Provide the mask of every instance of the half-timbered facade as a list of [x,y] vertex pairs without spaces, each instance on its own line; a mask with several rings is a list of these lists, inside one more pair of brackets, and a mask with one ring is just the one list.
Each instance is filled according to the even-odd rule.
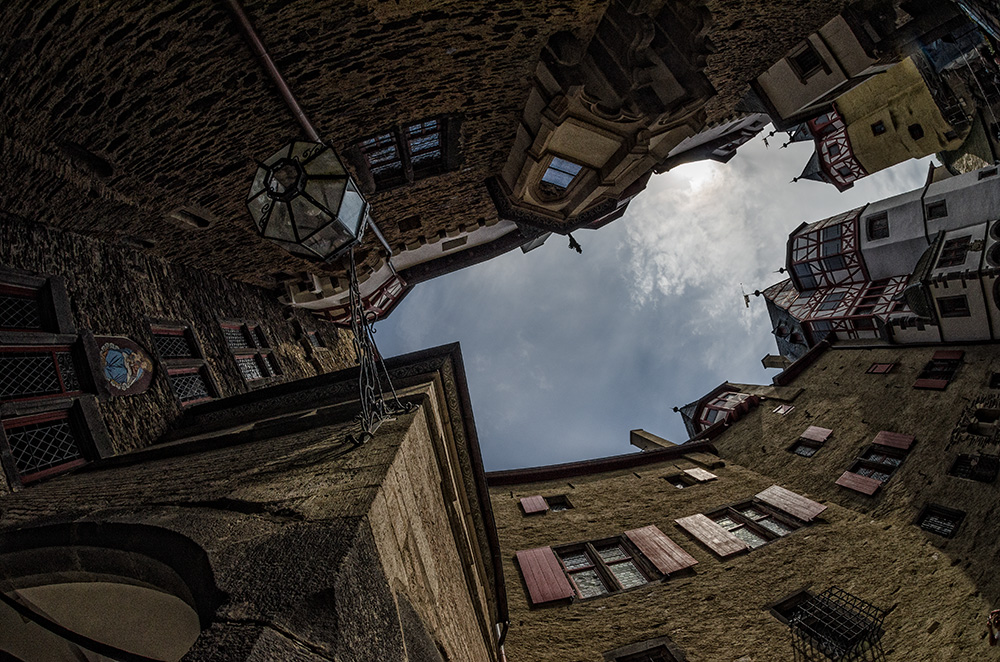
[[913,191],[798,228],[788,239],[787,254],[789,278],[764,290],[773,329],[781,354],[792,361],[830,335],[838,339],[899,343],[987,340],[1000,338],[1000,290],[996,284],[1000,258],[1000,228],[993,219],[1000,197],[1000,183],[996,167],[990,167],[951,178],[942,168],[932,169],[923,190]]

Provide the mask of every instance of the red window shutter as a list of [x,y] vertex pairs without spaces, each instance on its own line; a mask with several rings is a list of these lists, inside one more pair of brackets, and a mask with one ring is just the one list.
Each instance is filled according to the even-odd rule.
[[732,534],[701,513],[691,516],[675,520],[677,524],[720,556],[724,557],[750,549],[749,545]]
[[530,600],[535,605],[568,598],[574,596],[575,592],[564,572],[560,563],[555,554],[550,547],[543,547],[516,552],[517,561],[527,586]]
[[800,439],[803,439],[823,443],[830,437],[833,431],[829,429],[816,426],[810,426],[800,435]]
[[635,545],[653,564],[659,571],[666,575],[670,574],[697,564],[696,560],[655,526],[650,525],[645,527],[624,532],[625,534]]
[[716,475],[701,468],[692,468],[684,470],[684,473],[699,482],[705,482],[717,479]]
[[942,350],[934,353],[931,360],[961,360],[964,356],[964,351],[958,350]]
[[871,478],[858,475],[846,470],[838,480],[837,478],[836,484],[867,495],[871,495],[875,493],[881,485],[881,481]]
[[520,499],[520,502],[525,514],[543,513],[548,510],[548,506],[545,500],[542,496],[533,496]]
[[942,390],[946,389],[949,380],[937,379],[918,379],[913,383],[913,388],[923,389]]
[[820,504],[794,492],[777,485],[774,485],[755,495],[761,502],[765,503],[806,522],[811,521],[828,508],[827,506]]
[[908,450],[914,441],[914,437],[910,435],[885,431],[879,431],[872,443],[902,450]]

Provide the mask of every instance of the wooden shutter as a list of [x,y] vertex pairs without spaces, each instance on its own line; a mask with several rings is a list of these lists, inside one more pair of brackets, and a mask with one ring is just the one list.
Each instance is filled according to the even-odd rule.
[[543,513],[549,509],[546,500],[541,496],[532,496],[520,499],[520,502],[525,514]]
[[873,495],[881,485],[881,481],[868,477],[861,476],[846,470],[837,480],[836,484],[867,495]]
[[516,554],[517,561],[527,586],[530,600],[535,605],[568,598],[574,596],[575,592],[564,572],[560,563],[552,549],[548,546],[534,549],[519,551]]
[[625,534],[635,545],[653,564],[660,572],[667,575],[692,566],[699,562],[668,537],[653,524],[645,527],[624,532]]
[[930,379],[924,378],[922,379],[918,379],[913,383],[913,388],[923,389],[944,390],[950,381],[943,379]]
[[931,360],[961,360],[964,356],[964,351],[958,350],[942,350],[934,353]]
[[704,482],[716,479],[717,476],[706,470],[699,468],[684,469],[684,473],[699,482]]
[[914,441],[914,437],[910,435],[885,431],[879,431],[872,443],[902,450],[908,450]]
[[800,439],[803,439],[823,443],[829,438],[833,431],[829,429],[816,426],[810,426],[800,435]]
[[806,522],[811,521],[828,507],[820,504],[794,492],[777,485],[774,485],[755,495],[757,499],[765,503]]
[[691,516],[675,520],[677,524],[720,556],[724,557],[750,549],[749,545],[732,534],[701,513]]

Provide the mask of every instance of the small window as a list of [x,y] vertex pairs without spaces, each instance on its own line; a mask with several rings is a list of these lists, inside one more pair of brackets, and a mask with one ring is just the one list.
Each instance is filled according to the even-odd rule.
[[445,118],[433,118],[394,128],[357,143],[356,147],[376,187],[382,189],[409,183],[424,177],[440,173],[447,168],[449,121]]
[[928,204],[926,207],[926,211],[928,219],[932,220],[946,217],[948,214],[946,200],[941,200]]
[[280,375],[281,371],[262,327],[256,322],[222,322],[222,329],[227,343],[233,355],[240,373],[247,383],[268,381]]
[[971,235],[969,235],[948,240],[944,243],[936,267],[938,269],[960,266],[964,264],[971,246]]
[[74,359],[69,346],[27,346],[0,346],[0,402],[5,401],[59,397],[81,393],[81,388]]
[[888,374],[892,370],[896,363],[874,363],[867,369],[866,373],[871,374]]
[[675,657],[665,646],[658,646],[658,647],[645,651],[619,657],[611,658],[616,662],[679,662],[679,658]]
[[940,311],[940,316],[944,318],[967,317],[971,316],[966,295],[947,297],[937,299],[938,306]]
[[803,81],[819,72],[823,67],[823,62],[820,56],[811,43],[807,41],[788,57],[788,61],[798,77]]
[[556,495],[554,496],[549,496],[544,498],[551,512],[558,512],[568,510],[573,508],[573,506],[565,495]]
[[548,195],[560,195],[568,189],[582,169],[582,166],[573,162],[557,157],[553,157],[542,177],[541,190]]
[[0,330],[27,331],[43,331],[42,314],[38,291],[19,287],[8,286],[0,284]]
[[924,137],[924,131],[921,124],[916,123],[908,126],[908,132],[912,139],[918,140]]
[[442,251],[448,251],[453,249],[458,248],[466,244],[468,240],[468,236],[463,236],[454,239],[442,242]]
[[710,519],[734,536],[744,542],[752,549],[759,547],[771,541],[784,536],[799,528],[800,524],[794,523],[789,519],[779,515],[762,504],[755,502],[746,502],[732,507],[728,507],[707,515]]
[[822,444],[805,440],[800,440],[795,443],[789,450],[795,454],[804,457],[811,457],[817,453],[822,446]]
[[642,563],[638,559],[638,554],[624,538],[616,538],[599,541],[590,542],[563,547],[554,550],[578,597],[582,599],[597,597],[610,593],[637,587],[648,583],[651,572],[641,567]]
[[663,478],[670,484],[679,489],[684,489],[694,484],[694,481],[685,478],[685,476],[681,474],[674,474]]
[[781,622],[787,625],[804,611],[800,608],[806,601],[814,597],[814,593],[808,590],[804,589],[792,594],[766,607],[771,613],[771,614]]
[[880,120],[872,124],[871,125],[871,129],[874,136],[882,135],[882,134],[886,133],[886,128],[884,122]]
[[200,345],[188,324],[163,322],[150,327],[153,339],[153,346],[159,362],[164,368],[173,392],[182,407],[198,404],[218,397],[218,391],[212,379]]
[[978,180],[982,180],[987,178],[992,177],[997,175],[998,169],[996,168],[990,168],[988,169],[980,170],[978,174]]
[[867,222],[867,235],[869,240],[874,240],[889,238],[889,229],[888,216],[886,212],[882,212],[868,217]]
[[932,504],[928,504],[917,519],[917,525],[921,528],[932,533],[948,538],[954,537],[965,515],[964,511],[955,510]]
[[995,481],[1000,467],[1000,461],[996,456],[984,455],[975,455],[961,454],[956,459],[949,472],[953,476],[982,482],[991,483]]
[[934,357],[927,363],[914,384],[914,388],[944,390],[953,378],[961,363],[961,359],[958,355],[954,357],[947,353],[936,353]]

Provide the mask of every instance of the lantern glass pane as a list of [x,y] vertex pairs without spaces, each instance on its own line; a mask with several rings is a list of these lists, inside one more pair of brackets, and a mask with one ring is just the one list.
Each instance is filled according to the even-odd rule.
[[264,162],[264,166],[272,166],[280,160],[284,158],[287,158],[293,145],[292,143],[283,147],[265,161]]
[[324,258],[334,253],[342,247],[353,241],[353,237],[349,233],[339,222],[334,222],[329,224],[302,242],[303,246]]
[[292,217],[300,238],[306,237],[333,220],[330,216],[303,196],[298,196],[290,202]]
[[304,169],[308,175],[323,175],[346,176],[346,173],[341,163],[331,149],[326,149],[307,161],[303,163]]
[[365,209],[365,201],[350,182],[348,186],[344,194],[339,213],[339,217],[342,223],[348,228],[357,236],[360,226],[361,219]]
[[274,201],[274,208],[270,215],[270,219],[266,227],[265,236],[272,239],[284,240],[294,242],[297,238],[294,233],[287,203]]
[[345,187],[347,183],[346,178],[331,179],[321,179],[317,180],[311,179],[307,180],[305,189],[305,193],[320,205],[326,208],[331,215],[335,216],[340,206]]
[[264,168],[258,168],[254,178],[248,198],[253,198],[265,189],[265,183],[267,176],[267,170]]

